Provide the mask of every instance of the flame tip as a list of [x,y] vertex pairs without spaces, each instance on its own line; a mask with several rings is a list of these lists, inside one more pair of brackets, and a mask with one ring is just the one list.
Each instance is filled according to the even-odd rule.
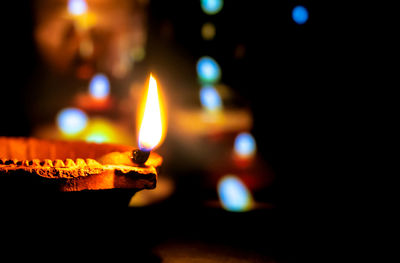
[[140,126],[139,135],[139,148],[142,149],[151,150],[157,146],[161,141],[163,137],[163,123],[162,112],[159,99],[158,93],[157,82],[152,73],[150,73],[149,81],[148,85],[147,96],[146,102],[144,107],[143,116]]

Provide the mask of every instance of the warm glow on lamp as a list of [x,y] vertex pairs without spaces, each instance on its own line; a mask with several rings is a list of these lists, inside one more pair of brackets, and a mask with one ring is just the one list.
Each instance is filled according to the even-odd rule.
[[157,82],[155,78],[151,75],[150,76],[148,90],[144,110],[142,115],[138,140],[139,148],[144,151],[150,151],[160,144],[165,134],[165,124],[162,107],[160,101],[159,94],[157,86]]

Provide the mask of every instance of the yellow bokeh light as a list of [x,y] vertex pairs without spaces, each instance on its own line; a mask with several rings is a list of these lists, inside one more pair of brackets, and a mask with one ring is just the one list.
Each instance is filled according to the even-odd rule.
[[132,49],[130,54],[132,59],[134,60],[132,61],[138,62],[142,61],[145,58],[146,54],[146,50],[142,47],[138,47],[140,48],[136,48]]
[[203,38],[203,39],[207,40],[211,40],[215,37],[216,31],[216,29],[213,23],[208,22],[204,24],[201,29],[201,34]]
[[127,131],[121,126],[109,120],[101,118],[95,118],[91,119],[84,133],[76,139],[81,139],[89,142],[106,143],[117,143],[132,144],[134,141],[134,137]]
[[96,15],[93,13],[88,12],[76,17],[75,19],[76,25],[78,30],[87,30],[91,28],[96,25],[97,21],[98,20]]

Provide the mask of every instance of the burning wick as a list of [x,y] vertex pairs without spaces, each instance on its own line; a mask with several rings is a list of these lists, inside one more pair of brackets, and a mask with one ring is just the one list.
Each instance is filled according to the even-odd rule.
[[144,164],[148,159],[150,155],[151,150],[155,148],[160,142],[162,138],[162,123],[160,105],[158,95],[157,83],[153,76],[150,74],[149,85],[143,117],[141,122],[138,141],[139,149],[133,150],[132,155],[132,161],[137,164]]
[[150,155],[150,151],[143,151],[139,149],[136,149],[132,151],[132,161],[137,164],[141,165],[145,163],[148,159]]

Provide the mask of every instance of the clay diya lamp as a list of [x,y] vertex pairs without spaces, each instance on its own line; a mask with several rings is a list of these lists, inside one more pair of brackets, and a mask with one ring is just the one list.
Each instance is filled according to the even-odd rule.
[[145,189],[152,189],[156,187],[158,172],[162,163],[162,157],[155,152],[151,152],[147,160],[142,164],[135,163],[132,159],[132,154],[135,149],[131,146],[111,144],[102,144],[72,141],[64,141],[29,138],[0,137],[0,192],[3,196],[2,202],[7,202],[4,198],[5,193],[7,199],[11,196],[15,197],[22,196],[29,199],[39,196],[44,199],[50,198],[49,193],[53,199],[55,193],[77,193],[79,194],[62,195],[63,198],[73,196],[93,196],[95,201],[100,195],[94,193],[118,193],[124,196],[131,196],[137,191]]

